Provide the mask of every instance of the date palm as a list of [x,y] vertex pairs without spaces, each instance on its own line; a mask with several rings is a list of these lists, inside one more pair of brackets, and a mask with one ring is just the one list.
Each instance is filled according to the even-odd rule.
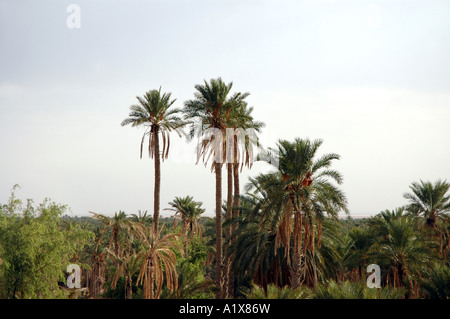
[[120,231],[132,232],[134,228],[133,224],[126,216],[125,212],[121,211],[115,213],[114,217],[111,218],[107,216],[98,213],[90,212],[93,216],[96,219],[103,223],[104,227],[102,231],[102,235],[99,240],[100,242],[110,229],[111,235],[110,239],[109,246],[110,247],[114,246],[114,252],[117,256],[119,252],[119,237]]
[[[233,211],[232,216],[234,218],[239,216],[239,203],[240,189],[239,172],[242,171],[243,166],[251,167],[253,163],[253,148],[258,142],[256,136],[264,126],[263,122],[255,121],[251,113],[253,112],[253,107],[249,107],[247,103],[244,99],[248,96],[248,93],[244,94],[237,100],[227,124],[233,131],[233,142],[231,143],[233,150],[227,149],[232,155],[233,153],[232,164],[228,163],[228,176],[233,175],[233,183],[228,182],[229,193],[231,193],[231,187],[234,187],[232,196],[228,195],[227,202],[231,202],[233,198]],[[250,134],[246,136],[239,136],[244,133]],[[233,229],[237,230],[237,224],[235,224]]]
[[188,236],[189,233],[192,236],[197,235],[201,235],[202,231],[200,222],[199,224],[200,215],[204,213],[205,209],[202,208],[202,202],[194,201],[192,196],[188,196],[184,197],[175,197],[174,201],[168,204],[172,207],[165,210],[175,211],[175,216],[179,216],[182,221],[182,231],[184,235]]
[[[267,174],[260,174],[255,179],[255,183],[250,184],[248,190],[254,189],[254,185],[259,185],[270,193],[262,211],[275,211],[277,215],[277,226],[276,247],[284,246],[289,261],[289,254],[291,243],[291,237],[293,238],[292,275],[292,288],[297,289],[305,279],[308,286],[313,286],[317,283],[318,277],[315,257],[315,244],[320,245],[322,222],[325,215],[336,218],[339,211],[348,212],[346,207],[347,201],[343,192],[329,180],[332,180],[338,184],[342,184],[342,177],[340,173],[330,168],[332,161],[339,159],[339,155],[333,153],[323,155],[316,159],[317,152],[322,143],[322,140],[297,139],[292,142],[285,140],[279,140],[276,150],[268,150],[277,157],[278,166],[275,172]],[[271,158],[271,154],[267,154],[266,158]]]
[[240,206],[241,214],[231,221],[239,220],[237,231],[232,234],[229,254],[233,253],[232,267],[235,277],[237,288],[241,286],[245,286],[251,281],[265,289],[271,284],[274,284],[281,287],[289,283],[289,273],[283,248],[275,248],[276,227],[275,214],[269,215],[266,210],[264,218],[260,209],[266,195],[262,189],[259,194],[241,195]]
[[131,214],[131,220],[136,223],[140,223],[148,226],[149,225],[152,223],[152,216],[151,218],[148,214],[148,211],[144,211],[138,210],[138,214]]
[[[140,158],[142,158],[143,147],[145,138],[148,137],[148,153],[150,158],[154,159],[155,170],[154,193],[154,200],[153,227],[157,230],[159,226],[160,198],[161,168],[161,160],[164,161],[168,157],[170,145],[170,132],[175,130],[180,136],[183,132],[182,129],[185,124],[178,115],[182,111],[172,107],[176,100],[171,100],[171,93],[161,93],[161,88],[158,90],[151,90],[147,92],[141,97],[137,96],[138,104],[131,105],[129,116],[121,122],[122,126],[128,125],[135,126],[144,126],[146,129],[142,137],[140,148]],[[162,152],[160,149],[160,135],[162,140]]]
[[421,284],[422,289],[424,290],[425,294],[428,298],[439,299],[450,299],[450,269],[448,266],[438,263],[434,263],[426,273],[427,277]]
[[[258,143],[256,133],[259,133],[264,124],[260,122],[255,121],[251,115],[253,108],[248,106],[246,99],[249,93],[238,93],[233,96],[232,101],[233,106],[230,111],[229,116],[227,119],[225,137],[226,135],[225,146],[226,150],[227,186],[226,215],[226,220],[230,221],[233,217],[234,221],[239,215],[239,197],[240,193],[239,172],[243,166],[251,167],[253,163],[254,158],[253,147]],[[230,272],[231,262],[232,256],[226,252],[229,249],[228,244],[225,248],[225,254],[230,258],[226,258],[225,263],[224,275],[225,281],[225,294],[232,293],[234,279]],[[237,223],[229,223],[225,230],[225,240],[230,243],[231,234],[237,230]]]
[[338,283],[349,279],[352,270],[358,266],[357,263],[360,260],[355,252],[355,241],[350,234],[349,230],[339,221],[332,219],[325,219],[323,223],[324,227],[322,244],[320,248],[320,252],[322,259],[321,267],[325,280],[333,280]]
[[144,248],[137,256],[142,262],[137,280],[138,284],[143,283],[144,293],[144,299],[158,299],[161,293],[163,287],[163,283],[166,283],[167,287],[171,292],[177,289],[178,279],[178,275],[176,269],[176,251],[182,253],[177,241],[177,235],[173,233],[162,235],[162,231],[164,227],[159,228],[156,232],[154,227],[142,227],[141,238]]
[[450,210],[450,194],[447,194],[450,188],[450,184],[445,181],[438,180],[432,184],[430,181],[425,182],[421,180],[420,183],[414,181],[410,187],[412,193],[405,193],[404,198],[410,201],[407,206],[408,210],[417,215],[423,216],[426,221],[426,225],[431,228],[435,228],[437,222],[441,220]]
[[216,227],[216,285],[218,289],[217,298],[224,298],[224,284],[223,270],[224,268],[223,253],[222,202],[222,168],[224,157],[224,144],[222,136],[226,128],[226,123],[233,105],[233,99],[229,96],[232,86],[232,82],[227,84],[220,78],[215,79],[211,79],[209,83],[205,80],[203,84],[195,85],[194,99],[186,101],[184,110],[185,118],[191,121],[191,137],[195,134],[202,137],[205,133],[209,133],[198,146],[197,153],[200,159],[202,155],[204,160],[208,160],[209,156],[213,156],[212,168],[215,173],[216,184],[215,201]]
[[130,247],[122,248],[118,256],[112,251],[108,250],[109,256],[113,259],[113,263],[117,266],[111,284],[111,288],[115,289],[118,281],[121,276],[125,276],[125,299],[132,299],[132,288],[133,282],[132,278],[134,274],[138,272],[142,263],[136,251]]
[[374,230],[380,237],[371,248],[369,255],[375,259],[380,266],[387,267],[389,275],[392,281],[394,287],[407,287],[409,291],[405,297],[411,296],[413,284],[417,271],[421,266],[433,261],[433,257],[430,255],[430,251],[434,244],[421,236],[417,229],[418,218],[413,216],[389,214],[384,213],[373,217],[372,225],[378,224]]

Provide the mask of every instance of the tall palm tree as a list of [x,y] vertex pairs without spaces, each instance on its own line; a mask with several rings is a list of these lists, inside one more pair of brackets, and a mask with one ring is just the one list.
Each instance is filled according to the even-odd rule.
[[[200,136],[209,131],[210,135],[199,144],[197,154],[205,159],[206,155],[214,157],[212,167],[215,173],[216,184],[215,201],[216,225],[216,284],[218,289],[217,298],[224,298],[224,281],[223,274],[224,266],[222,245],[223,241],[222,216],[222,166],[224,158],[224,150],[225,144],[222,137],[227,126],[226,123],[233,106],[233,99],[229,95],[232,86],[232,82],[227,84],[220,78],[216,79],[211,79],[208,83],[205,79],[204,84],[195,85],[194,99],[186,101],[184,110],[185,118],[191,121],[192,125],[191,132],[191,137],[196,133]],[[197,127],[197,132],[194,131]]]
[[143,242],[144,248],[137,256],[143,261],[141,265],[137,281],[139,284],[143,282],[144,290],[144,299],[158,299],[161,293],[164,281],[171,292],[177,289],[178,277],[176,269],[176,251],[182,252],[176,240],[177,236],[175,233],[162,235],[162,231],[164,227],[162,227],[156,231],[154,227],[142,227],[141,238]]
[[[230,118],[227,123],[228,127],[233,130],[233,142],[231,143],[233,150],[227,149],[232,155],[233,153],[232,163],[228,163],[228,176],[233,175],[233,183],[229,182],[228,190],[232,187],[230,184],[233,184],[234,187],[232,196],[228,195],[227,202],[233,200],[233,211],[232,216],[234,218],[239,216],[239,201],[240,189],[239,172],[242,171],[243,166],[251,167],[253,163],[253,150],[254,144],[258,142],[256,138],[256,133],[259,133],[264,126],[264,122],[255,121],[251,114],[253,111],[253,107],[249,107],[247,103],[244,99],[249,95],[247,93],[240,96],[236,101],[235,107],[232,109]],[[239,136],[244,133],[248,133],[253,136]],[[234,224],[233,230],[237,230],[237,224]]]
[[[257,143],[256,134],[265,125],[261,122],[254,121],[252,114],[253,108],[249,107],[245,100],[250,93],[239,93],[233,95],[232,100],[232,106],[226,124],[226,131],[222,133],[227,137],[225,139],[227,178],[226,221],[230,221],[233,217],[236,221],[239,214],[239,196],[240,192],[239,177],[239,168],[244,166],[251,167],[253,163],[253,146]],[[231,261],[232,256],[226,252],[230,247],[226,244],[225,251],[225,255],[228,256],[225,260],[224,276],[225,284],[225,296],[232,292],[233,288],[233,277],[230,273]],[[231,233],[237,230],[237,223],[229,224],[225,229],[225,238],[226,242],[230,243]]]
[[[128,118],[124,119],[121,123],[122,127],[129,124],[132,126],[144,126],[146,129],[142,137],[140,148],[140,158],[142,158],[143,145],[145,137],[148,137],[148,149],[149,157],[155,159],[154,206],[154,213],[153,218],[155,231],[159,226],[160,198],[161,168],[160,160],[164,161],[168,156],[170,144],[170,132],[175,131],[180,135],[183,133],[182,128],[185,124],[177,115],[182,111],[172,107],[176,100],[171,100],[171,93],[161,93],[161,88],[158,90],[151,90],[145,93],[143,97],[136,96],[139,103],[130,106],[131,111]],[[162,139],[162,152],[160,152],[160,134]]]
[[[342,177],[340,173],[330,168],[333,160],[339,159],[339,155],[333,153],[323,155],[316,159],[317,152],[322,143],[322,140],[296,139],[292,142],[285,140],[279,140],[275,152],[278,162],[277,170],[272,173],[258,175],[249,186],[248,190],[254,189],[256,184],[268,191],[270,195],[263,207],[263,211],[276,210],[278,225],[276,240],[276,247],[283,245],[290,262],[289,255],[292,235],[293,239],[292,274],[292,288],[298,288],[305,279],[308,286],[315,286],[318,279],[317,268],[315,258],[315,238],[319,244],[321,237],[322,220],[325,215],[336,218],[339,211],[347,212],[347,201],[343,192],[329,180],[342,184]],[[265,157],[270,158],[269,154]]]
[[450,184],[445,181],[437,180],[434,184],[429,181],[425,182],[421,180],[420,183],[413,182],[410,188],[413,193],[405,193],[403,197],[409,201],[408,210],[416,214],[424,217],[426,221],[426,225],[431,228],[436,228],[436,222],[442,219],[450,210],[450,194],[446,195],[450,188]]

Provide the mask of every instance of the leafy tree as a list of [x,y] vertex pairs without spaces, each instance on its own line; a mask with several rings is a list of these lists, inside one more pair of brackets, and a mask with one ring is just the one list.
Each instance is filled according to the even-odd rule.
[[177,254],[177,263],[178,283],[177,288],[171,292],[166,286],[161,295],[161,298],[190,299],[200,299],[213,298],[215,289],[213,280],[207,276],[207,262],[208,256],[207,252],[208,248],[204,243],[204,239],[198,236],[194,236],[189,243],[188,250],[188,254],[184,256]]
[[[32,200],[28,200],[26,206],[22,208],[22,201],[15,197],[14,192],[18,186],[15,186],[8,203],[0,206],[0,255],[2,260],[0,270],[0,297],[5,298],[61,298],[68,297],[68,292],[62,288],[66,281],[66,272],[67,266],[74,262],[84,245],[93,238],[93,233],[82,229],[79,225],[73,224],[64,226],[60,218],[65,211],[67,207],[45,199],[39,206],[34,206]],[[82,263],[80,267],[86,267]]]

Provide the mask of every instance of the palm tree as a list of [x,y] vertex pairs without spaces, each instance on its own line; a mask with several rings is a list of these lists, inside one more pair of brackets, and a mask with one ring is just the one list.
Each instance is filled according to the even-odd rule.
[[450,269],[448,266],[436,263],[434,263],[428,272],[427,275],[428,278],[424,280],[421,284],[422,288],[425,291],[425,295],[429,298],[438,299],[450,299]]
[[174,201],[168,204],[173,208],[168,208],[164,210],[174,211],[176,216],[180,216],[182,223],[182,230],[183,234],[187,236],[189,232],[192,236],[197,235],[201,236],[202,231],[200,221],[199,223],[200,215],[206,211],[201,207],[203,202],[194,201],[192,196],[187,196],[185,197],[175,197]]
[[[236,93],[231,100],[233,106],[227,119],[225,136],[226,134],[225,146],[226,150],[227,174],[226,220],[228,221],[239,216],[239,197],[240,193],[239,176],[239,165],[241,170],[243,166],[251,167],[253,163],[253,147],[257,142],[256,135],[264,125],[262,122],[255,122],[251,114],[254,108],[248,106],[245,99],[250,93]],[[229,246],[225,246],[225,255],[229,257],[225,259],[224,280],[225,278],[225,295],[232,293],[234,280],[230,273],[230,269],[232,256],[227,253]],[[225,240],[230,243],[231,233],[236,231],[238,224],[229,224],[225,229]]]
[[[160,160],[165,160],[168,156],[170,144],[170,132],[173,130],[179,134],[183,133],[182,128],[185,124],[177,115],[180,111],[179,109],[171,108],[176,100],[171,100],[171,93],[165,93],[161,94],[161,88],[158,90],[151,90],[145,93],[143,97],[137,97],[139,104],[130,105],[130,110],[129,117],[123,120],[120,125],[124,126],[130,124],[134,127],[144,125],[146,129],[142,137],[140,148],[140,158],[142,158],[143,145],[145,137],[148,136],[148,149],[149,157],[155,159],[155,173],[154,196],[154,213],[153,217],[155,232],[159,226],[160,196],[160,187],[161,173]],[[162,152],[160,152],[160,144],[159,135],[161,135],[162,141]]]
[[[264,127],[264,123],[254,120],[251,114],[253,111],[253,107],[248,107],[247,103],[244,99],[248,96],[248,93],[241,95],[236,102],[235,107],[232,109],[230,118],[227,123],[228,127],[232,129],[233,133],[233,140],[231,144],[234,150],[227,149],[232,155],[233,153],[232,163],[228,163],[228,176],[233,175],[233,183],[230,183],[231,179],[230,176],[228,181],[229,194],[226,201],[230,203],[229,207],[231,207],[231,201],[233,198],[233,210],[232,217],[234,218],[239,216],[239,202],[240,190],[239,171],[242,171],[243,166],[251,167],[253,163],[253,144],[257,143],[256,133],[260,133],[261,129]],[[240,137],[239,135],[244,133],[249,133],[254,136],[244,136]],[[233,194],[234,195],[230,196],[232,184],[234,185]],[[234,224],[233,230],[237,230],[237,224]]]
[[226,128],[226,123],[233,105],[233,99],[228,96],[232,87],[232,82],[227,84],[220,78],[215,79],[211,79],[209,83],[205,80],[203,85],[195,85],[196,92],[194,93],[195,99],[186,101],[184,111],[185,117],[192,121],[191,137],[195,134],[195,128],[198,127],[197,134],[201,136],[208,131],[212,136],[208,135],[208,139],[204,139],[199,145],[197,154],[205,159],[205,155],[213,155],[214,159],[212,165],[215,173],[216,185],[215,201],[216,221],[216,284],[218,289],[217,298],[224,298],[224,283],[223,272],[224,268],[222,240],[223,233],[221,209],[222,211],[222,165],[224,157],[224,149],[225,145],[222,138],[224,132]]
[[321,267],[324,279],[325,281],[330,279],[338,283],[347,280],[351,274],[352,270],[358,266],[357,263],[361,260],[355,250],[355,241],[352,237],[349,230],[344,226],[342,222],[331,219],[325,219],[323,222],[324,227],[322,243],[320,248],[321,260]]
[[125,299],[132,299],[132,289],[133,281],[132,279],[133,275],[139,271],[141,263],[142,263],[136,251],[128,247],[128,249],[123,248],[118,256],[112,251],[108,251],[109,255],[113,260],[113,263],[117,265],[117,268],[112,279],[111,288],[115,289],[118,281],[121,276],[125,276]]
[[86,275],[86,283],[89,292],[89,296],[94,299],[98,297],[102,292],[103,285],[105,281],[106,264],[105,255],[105,250],[97,244],[96,244],[91,253],[90,262],[91,266]]
[[[307,139],[296,138],[293,143],[282,139],[278,142],[276,151],[279,164],[275,172],[267,174],[260,174],[255,178],[253,183],[249,184],[248,190],[254,189],[256,184],[265,189],[269,194],[269,198],[263,206],[263,211],[275,211],[277,215],[278,225],[276,240],[276,248],[283,244],[290,263],[289,254],[292,235],[294,243],[291,269],[292,273],[292,288],[297,289],[304,279],[309,286],[314,286],[317,282],[318,278],[315,254],[315,241],[317,237],[317,245],[320,245],[323,218],[326,214],[331,217],[336,218],[339,211],[348,212],[346,207],[347,201],[342,191],[328,180],[332,179],[338,184],[342,184],[342,177],[340,173],[330,168],[332,161],[339,159],[339,155],[333,153],[324,155],[315,160],[317,151],[322,144],[322,140],[311,141]],[[266,158],[270,158],[271,154],[267,154]]]
[[130,219],[131,220],[136,223],[140,223],[148,226],[149,225],[152,223],[152,217],[148,216],[148,212],[147,210],[145,211],[138,210],[138,214],[131,214]]
[[450,194],[446,196],[447,193],[450,188],[450,184],[445,181],[437,180],[434,184],[429,181],[425,182],[421,180],[420,183],[413,182],[410,188],[413,193],[405,193],[404,198],[410,201],[407,207],[409,211],[422,216],[426,219],[426,225],[431,228],[435,228],[437,221],[442,219],[450,210]]
[[142,227],[141,237],[144,247],[143,251],[139,252],[138,257],[143,261],[141,265],[139,274],[137,280],[138,284],[143,283],[144,289],[144,299],[158,299],[161,293],[164,281],[171,292],[177,289],[178,277],[176,269],[176,251],[182,252],[176,240],[177,234],[166,234],[162,236],[162,231],[164,227],[162,227],[156,231],[154,227],[149,228]]
[[205,278],[196,266],[189,262],[185,261],[177,265],[178,281],[177,289],[170,293],[167,292],[167,290],[163,290],[163,293],[161,294],[161,298],[170,299],[197,299],[200,295],[202,299],[204,297],[210,298],[215,295],[212,292],[214,284],[213,281],[208,278]]
[[202,227],[199,221],[200,215],[206,211],[202,208],[201,209],[202,202],[198,202],[194,201],[192,196],[187,196],[182,198],[180,197],[175,197],[174,201],[168,203],[173,207],[164,209],[176,212],[175,213],[175,217],[181,218],[182,222],[182,232],[185,237],[184,244],[185,255],[189,254],[188,253],[187,248],[187,239],[189,235],[194,236],[196,235],[201,236],[202,232]]
[[434,259],[430,254],[430,248],[432,248],[432,242],[428,241],[419,234],[417,230],[417,217],[412,217],[407,215],[395,214],[388,214],[384,213],[373,217],[372,224],[379,224],[373,230],[378,234],[379,238],[372,247],[369,255],[376,260],[379,265],[388,268],[388,274],[387,281],[392,280],[393,287],[408,287],[408,294],[404,296],[407,298],[412,295],[413,282],[417,273],[421,266],[430,262]]
[[114,246],[114,252],[117,257],[119,250],[119,234],[121,230],[130,231],[134,231],[134,226],[132,222],[127,218],[125,212],[121,211],[115,213],[114,217],[110,218],[101,214],[89,212],[94,215],[93,217],[103,223],[104,225],[102,232],[103,233],[99,240],[100,243],[105,234],[111,229],[112,235],[110,239],[109,247]]
[[228,254],[233,254],[232,267],[236,282],[236,291],[239,291],[241,286],[247,286],[251,282],[266,289],[271,284],[281,287],[289,283],[289,271],[287,271],[286,257],[282,248],[275,249],[276,225],[275,214],[270,215],[266,212],[264,218],[260,209],[260,205],[264,200],[266,194],[262,191],[257,195],[242,195],[240,200],[241,206],[241,213],[239,217],[233,218],[232,222],[238,221],[238,227],[230,239],[231,245]]

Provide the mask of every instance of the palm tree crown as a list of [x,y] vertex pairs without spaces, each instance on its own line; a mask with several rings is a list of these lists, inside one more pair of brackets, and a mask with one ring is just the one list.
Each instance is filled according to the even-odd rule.
[[426,220],[426,224],[430,227],[434,228],[437,221],[443,217],[446,213],[450,212],[450,194],[446,196],[447,193],[450,188],[450,184],[445,181],[438,180],[434,184],[430,182],[425,182],[421,180],[420,183],[414,182],[410,187],[412,193],[405,193],[404,198],[409,200],[409,203],[407,207],[409,211],[417,215],[422,215]]

